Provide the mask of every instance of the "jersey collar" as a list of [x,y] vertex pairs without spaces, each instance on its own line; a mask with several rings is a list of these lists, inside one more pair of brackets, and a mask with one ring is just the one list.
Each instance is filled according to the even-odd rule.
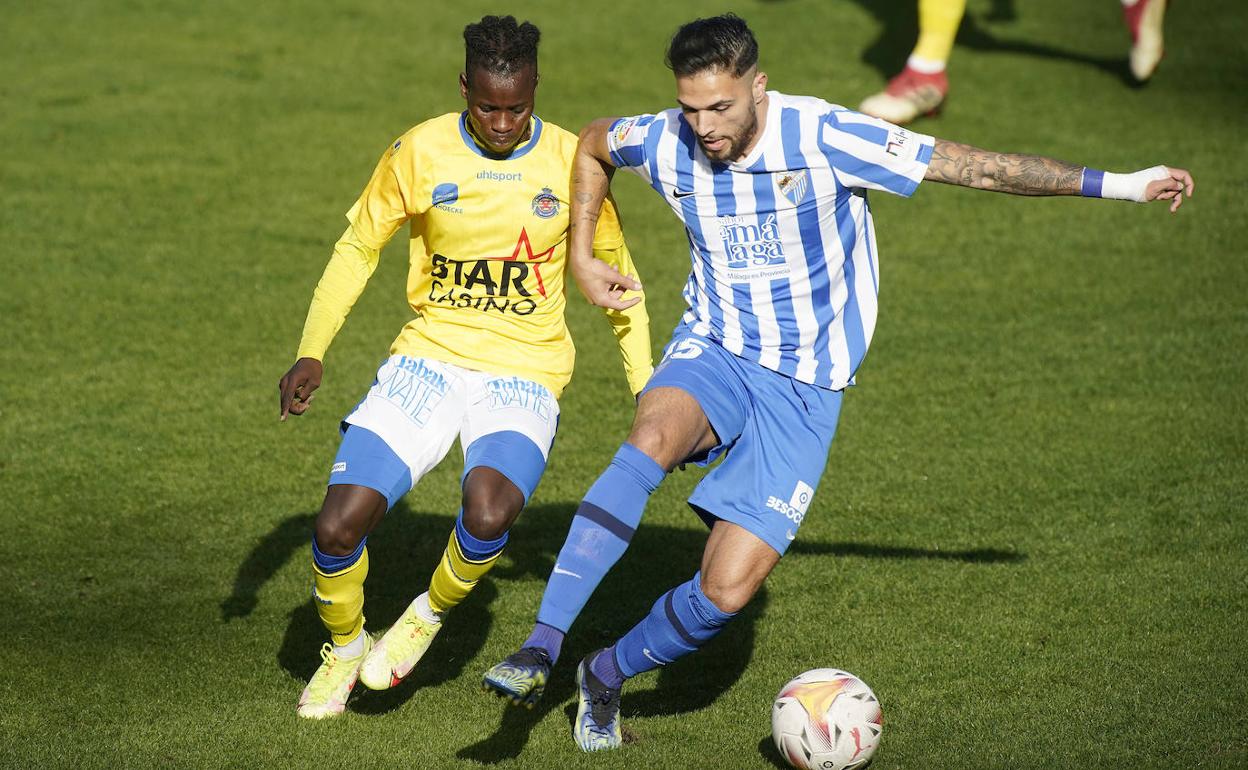
[[766,119],[762,134],[749,154],[742,158],[729,164],[732,169],[739,170],[748,170],[761,159],[766,146],[773,141],[773,137],[779,132],[780,112],[778,93],[773,91],[767,91],[768,103]]
[[505,155],[499,155],[488,151],[479,144],[468,127],[468,114],[466,110],[461,113],[459,121],[459,127],[462,140],[467,147],[479,156],[492,160],[503,161],[514,160],[522,157],[536,146],[541,136],[543,123],[536,115],[531,116],[530,129],[530,136],[528,140],[518,145]]

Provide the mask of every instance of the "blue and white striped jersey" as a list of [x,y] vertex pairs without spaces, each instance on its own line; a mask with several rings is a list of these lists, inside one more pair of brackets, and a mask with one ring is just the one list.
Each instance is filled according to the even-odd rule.
[[933,150],[933,139],[818,99],[770,92],[763,134],[749,155],[729,165],[708,160],[679,109],[617,120],[607,137],[613,163],[644,178],[666,200],[685,225],[693,267],[683,292],[688,308],[681,321],[694,333],[720,344],[733,353],[801,381],[836,390],[849,386],[871,340],[877,316],[878,258],[866,190],[875,189],[909,197],[923,178]]

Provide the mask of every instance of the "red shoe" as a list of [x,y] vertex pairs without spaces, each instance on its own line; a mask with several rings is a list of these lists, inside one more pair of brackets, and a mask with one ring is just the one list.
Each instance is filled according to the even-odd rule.
[[907,66],[901,73],[890,80],[884,92],[872,95],[862,102],[859,111],[896,124],[905,124],[921,116],[934,114],[946,98],[949,89],[947,76],[944,71],[934,74],[921,73]]
[[1163,22],[1168,0],[1138,0],[1132,5],[1123,7],[1124,20],[1131,34],[1133,43],[1129,55],[1130,70],[1137,81],[1144,82],[1151,77],[1164,55]]

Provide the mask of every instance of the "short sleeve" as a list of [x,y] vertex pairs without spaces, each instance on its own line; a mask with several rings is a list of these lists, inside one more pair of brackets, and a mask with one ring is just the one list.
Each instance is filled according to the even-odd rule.
[[359,238],[369,247],[380,250],[406,220],[417,213],[411,205],[413,188],[411,182],[413,162],[407,138],[399,138],[381,157],[365,189],[346,215]]
[[648,178],[648,166],[652,149],[648,138],[651,131],[655,126],[655,116],[647,114],[617,119],[611,126],[607,135],[607,144],[613,163],[616,167],[632,171]]
[[879,190],[902,196],[911,196],[924,177],[932,156],[934,137],[916,133],[882,120],[843,108],[836,108],[825,115],[820,126],[819,145],[839,182],[847,187]]

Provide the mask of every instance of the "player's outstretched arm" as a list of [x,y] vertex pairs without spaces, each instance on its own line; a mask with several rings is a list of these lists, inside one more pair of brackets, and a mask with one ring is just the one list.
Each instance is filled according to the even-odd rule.
[[1109,173],[1041,156],[987,151],[967,145],[936,138],[932,157],[925,175],[926,180],[1012,194],[1037,196],[1070,195],[1111,198],[1144,202],[1159,200],[1171,201],[1170,212],[1178,211],[1185,194],[1190,197],[1195,187],[1189,171],[1165,166],[1158,166],[1128,174]]
[[622,296],[626,290],[640,291],[643,285],[632,276],[625,275],[593,255],[593,241],[601,209],[609,189],[611,174],[614,170],[607,145],[607,132],[615,119],[604,118],[593,121],[581,131],[572,171],[569,250],[568,261],[578,286],[591,304],[615,310],[626,310],[641,301],[639,295],[623,301]]

